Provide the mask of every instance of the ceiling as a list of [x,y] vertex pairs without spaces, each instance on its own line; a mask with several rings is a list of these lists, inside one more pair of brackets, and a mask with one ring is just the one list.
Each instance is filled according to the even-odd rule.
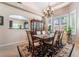
[[54,9],[55,10],[60,8],[71,3],[66,2],[6,2],[7,4],[17,7],[22,8],[22,9],[32,13],[37,14],[37,15],[42,16],[42,10],[45,8],[49,5],[51,5]]

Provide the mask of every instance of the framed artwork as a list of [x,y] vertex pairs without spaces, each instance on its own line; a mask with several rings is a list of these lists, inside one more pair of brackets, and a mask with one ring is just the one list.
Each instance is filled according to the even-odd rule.
[[4,17],[2,16],[0,16],[0,25],[3,25],[3,21]]

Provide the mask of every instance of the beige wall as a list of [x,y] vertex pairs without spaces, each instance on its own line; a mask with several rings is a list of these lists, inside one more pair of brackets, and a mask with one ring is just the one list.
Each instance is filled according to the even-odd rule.
[[[30,18],[34,18],[41,19],[41,17],[31,13],[20,10],[10,6],[0,3],[0,15],[3,16],[4,16],[4,26],[0,26],[0,28],[8,28],[9,24],[10,23],[8,23],[10,19],[9,18],[10,15],[21,15],[25,17],[28,16]],[[27,20],[29,20],[28,18]]]
[[[13,7],[8,6],[4,4],[0,3],[0,16],[4,16],[4,25],[0,26],[0,47],[2,47],[15,44],[20,42],[25,41],[26,43],[25,39],[26,41],[26,34],[25,30],[12,29],[8,29],[9,27],[9,19],[10,21],[9,15],[21,15],[25,17],[28,16],[32,18],[36,18],[41,19],[41,17],[34,14],[32,14],[28,12],[23,11]],[[29,20],[29,19],[28,18],[28,20]]]
[[58,9],[54,11],[54,16],[60,16],[65,14],[69,12],[69,6],[69,5],[62,8]]
[[12,45],[17,43],[25,41],[26,43],[27,36],[25,31],[24,30],[12,29],[0,29],[0,47],[2,47],[3,45],[3,47],[8,45]]

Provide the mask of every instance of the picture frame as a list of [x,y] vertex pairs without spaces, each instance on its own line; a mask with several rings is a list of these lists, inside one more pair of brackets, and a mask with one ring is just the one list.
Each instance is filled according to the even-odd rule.
[[0,25],[3,25],[3,21],[4,17],[2,16],[0,16]]

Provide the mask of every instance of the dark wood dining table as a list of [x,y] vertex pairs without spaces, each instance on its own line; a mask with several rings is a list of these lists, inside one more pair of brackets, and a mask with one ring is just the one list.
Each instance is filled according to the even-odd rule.
[[[46,41],[50,41],[51,39],[52,37],[53,39],[54,33],[49,33],[51,34],[44,34],[34,35],[32,36],[38,39],[39,39],[39,40],[41,44],[42,49],[41,47],[42,52],[41,50],[42,54],[44,54],[45,52],[44,51],[44,46],[45,48],[44,41],[48,40]],[[43,52],[44,52],[44,53],[43,53]]]
[[52,38],[54,35],[54,33],[49,33],[51,34],[40,34],[34,35],[32,36],[41,40],[46,40]]

